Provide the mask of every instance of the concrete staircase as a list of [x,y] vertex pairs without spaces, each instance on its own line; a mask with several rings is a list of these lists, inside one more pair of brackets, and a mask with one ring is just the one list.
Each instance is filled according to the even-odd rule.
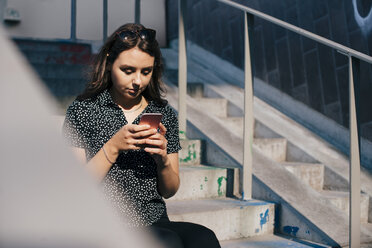
[[[175,196],[167,200],[168,212],[171,220],[178,221],[186,221],[198,223],[206,226],[214,230],[219,240],[227,240],[257,236],[268,234],[273,234],[275,207],[273,203],[255,200],[247,201],[242,201],[226,197],[227,177],[227,169],[219,167],[200,165],[200,149],[197,156],[194,156],[195,159],[187,159],[187,163],[181,162],[186,160],[184,156],[188,156],[189,152],[183,152],[185,155],[180,154],[181,167],[180,168],[181,185],[179,190]],[[193,144],[201,141],[189,140],[182,140],[183,151],[192,148],[195,152]]]
[[[324,185],[325,172],[324,165],[316,161],[316,159],[310,156],[292,144],[288,144],[288,140],[275,133],[262,123],[256,120],[255,123],[254,144],[260,151],[273,160],[279,163],[290,172],[308,185],[328,198],[332,204],[342,210],[348,215],[349,213],[349,200],[347,188],[335,190],[331,189],[337,189],[337,185],[333,185],[331,180],[328,185]],[[221,118],[236,134],[243,136],[243,117],[227,117],[228,107],[228,100],[224,98],[216,98],[213,93],[213,98],[203,97],[202,93],[195,91],[203,89],[203,84],[198,83],[189,84],[191,94],[200,104],[201,109],[207,109],[216,116]],[[369,198],[367,194],[361,192],[361,223],[368,223],[368,216],[370,207],[369,204]]]
[[[305,139],[296,142],[287,135],[283,135],[278,128],[271,127],[276,124],[276,120],[271,124],[267,125],[276,114],[269,113],[275,111],[258,99],[255,99],[255,113],[263,110],[268,117],[255,119],[255,132],[254,147],[268,158],[284,168],[288,173],[294,176],[303,184],[307,185],[310,191],[309,195],[316,196],[311,198],[317,199],[326,210],[315,218],[338,218],[343,220],[338,224],[325,225],[318,220],[312,221],[319,228],[318,233],[324,231],[333,241],[311,237],[310,231],[300,235],[298,219],[294,221],[297,225],[290,225],[276,224],[275,233],[281,233],[296,238],[306,236],[311,240],[334,246],[347,246],[347,220],[349,204],[347,182],[334,172],[330,162],[303,146],[299,145],[300,142],[309,142],[310,147],[313,144]],[[207,121],[218,122],[217,126],[229,129],[231,137],[242,137],[242,129],[243,123],[241,105],[242,90],[226,84],[217,78],[196,62],[188,63],[189,71],[188,78],[191,82],[188,86],[189,97],[188,102],[189,107],[208,112],[206,119],[211,118]],[[205,145],[204,158],[205,163],[227,168],[238,168],[236,156],[227,151],[224,157],[217,154],[222,150]],[[371,211],[369,204],[370,198],[368,194],[361,193],[362,247],[369,247],[372,235],[371,223],[368,223],[368,216]],[[172,51],[165,51],[165,58],[168,66],[168,82],[176,82],[176,72],[172,67],[174,63]],[[188,134],[192,137],[208,137],[201,131],[192,132],[192,129],[198,129],[192,121],[194,113],[191,109],[189,115]],[[334,159],[340,158],[343,164],[347,159],[333,151],[329,146],[321,142],[318,137],[319,150],[327,146],[329,147],[323,151]],[[310,215],[316,214],[316,212],[310,214],[308,209],[301,210],[305,204],[296,211],[304,215],[300,222],[312,222]],[[284,216],[276,216],[276,222],[292,222],[287,214],[288,210],[275,212]],[[371,181],[363,174],[362,179],[367,191]],[[203,81],[203,77],[197,75],[202,75],[216,84],[202,83],[191,83]],[[280,197],[262,197],[264,199],[276,202]],[[344,229],[337,231],[333,234],[330,234],[335,227],[341,225]],[[222,142],[210,137],[209,143],[219,144]],[[246,242],[243,246],[244,241],[239,241],[239,247],[250,247]],[[294,121],[289,121],[286,129],[290,129]],[[263,106],[257,110],[256,102]],[[173,104],[176,109],[178,104],[172,99]],[[307,131],[303,131],[302,135],[307,135]],[[326,211],[333,214],[327,216]],[[213,159],[213,154],[218,157]],[[226,246],[228,241],[223,241]],[[170,92],[174,90],[172,85]],[[227,181],[228,185],[233,183]],[[300,196],[297,201],[301,201]],[[315,223],[319,221],[319,226]]]
[[275,204],[268,202],[258,200],[242,201],[235,198],[230,198],[226,197],[227,191],[227,178],[229,169],[208,165],[208,166],[200,164],[203,146],[200,140],[182,140],[181,143],[183,150],[180,156],[180,171],[181,185],[179,190],[175,196],[166,201],[170,219],[174,221],[185,221],[197,223],[207,226],[215,232],[223,248],[254,247],[296,247],[300,248],[311,247],[329,247],[313,243],[299,240],[295,241],[287,237],[274,235]]
[[86,81],[86,76],[84,75],[88,70],[88,64],[92,57],[91,46],[87,44],[51,41],[27,40],[17,39],[14,41],[20,50],[45,84],[53,96],[55,96],[60,104],[60,113],[63,114],[64,110],[72,101],[75,97],[83,91]]
[[[325,247],[315,243],[307,242],[298,243],[285,237],[274,236],[275,205],[269,202],[256,200],[244,201],[238,200],[233,194],[232,188],[234,183],[233,174],[237,172],[232,164],[229,169],[218,166],[213,166],[213,159],[201,158],[205,153],[202,148],[206,149],[208,145],[199,140],[181,140],[181,145],[183,149],[180,154],[181,186],[177,194],[167,201],[168,210],[171,220],[178,221],[189,221],[204,225],[214,230],[223,247],[312,247],[316,246]],[[200,109],[207,109],[209,113],[223,120],[232,129],[240,129],[243,122],[242,117],[228,117],[228,101],[224,99],[203,97],[203,84],[189,84],[188,89],[189,93],[198,103]],[[282,161],[286,161],[286,140],[282,138],[256,138],[254,142],[263,152],[267,153],[275,159]],[[293,163],[287,162],[287,168],[304,173],[297,168],[304,167],[308,171],[305,163]],[[316,173],[319,179],[319,170],[324,172],[324,167],[314,163]],[[263,128],[256,124],[256,133],[260,133]],[[316,182],[312,182],[314,186],[320,188]],[[203,162],[207,163],[207,166],[199,164]],[[234,198],[226,198],[227,195]]]

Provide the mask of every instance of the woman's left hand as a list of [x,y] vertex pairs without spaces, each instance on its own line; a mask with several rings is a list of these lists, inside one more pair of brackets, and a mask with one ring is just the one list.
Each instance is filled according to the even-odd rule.
[[165,137],[166,130],[165,126],[161,123],[159,125],[159,129],[160,131],[155,134],[152,135],[146,139],[145,148],[144,150],[149,153],[153,156],[158,165],[166,166],[166,165],[168,161],[167,150],[167,141]]
[[177,191],[179,187],[180,183],[179,172],[179,168],[178,153],[174,153],[170,154],[167,153],[167,141],[165,137],[166,131],[167,131],[163,124],[160,123],[159,128],[159,132],[147,137],[144,150],[150,154],[154,159],[157,165],[158,183],[158,192],[166,199],[174,195]]

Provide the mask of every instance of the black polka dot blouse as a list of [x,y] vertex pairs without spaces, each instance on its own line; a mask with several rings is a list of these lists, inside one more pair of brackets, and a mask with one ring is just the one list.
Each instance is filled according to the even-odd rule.
[[[157,190],[157,175],[156,164],[153,158],[143,150],[120,151],[119,156],[103,180],[103,188],[106,196],[122,214],[126,216],[130,226],[137,226],[150,225],[158,220],[167,213],[165,203],[161,196]],[[106,90],[93,98],[80,101],[76,100],[71,104],[67,110],[65,120],[63,126],[63,132],[68,141],[73,146],[85,149],[88,162],[116,132],[122,127],[128,123],[122,111],[114,101],[108,91]],[[179,141],[178,121],[175,113],[169,105],[162,106],[150,100],[148,105],[145,109],[133,122],[133,124],[138,124],[142,113],[162,113],[163,117],[161,121],[167,130],[165,137],[168,141],[167,146],[167,154],[176,153],[181,149]]]

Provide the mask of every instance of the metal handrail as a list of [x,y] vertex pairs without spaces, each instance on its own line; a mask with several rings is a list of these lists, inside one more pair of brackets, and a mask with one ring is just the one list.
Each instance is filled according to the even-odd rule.
[[[349,231],[349,247],[359,247],[360,243],[360,155],[359,146],[360,137],[358,127],[358,121],[356,109],[358,98],[355,96],[359,94],[355,91],[355,84],[359,85],[358,78],[354,81],[354,73],[356,77],[360,67],[358,59],[366,62],[372,64],[372,57],[352,49],[330,40],[278,19],[240,4],[227,0],[218,0],[218,1],[239,9],[245,12],[245,22],[247,25],[247,13],[261,18],[265,20],[313,40],[335,49],[349,58],[349,80],[350,132],[350,198]],[[246,40],[246,44],[249,39],[248,28],[245,28]],[[248,168],[252,171],[250,163],[248,166],[244,165],[243,174],[245,169]],[[245,57],[245,65],[247,62],[248,57]],[[245,123],[247,118],[245,114]],[[243,180],[247,180],[243,176]],[[248,142],[244,142],[245,145]]]
[[[253,24],[254,16],[258,17],[322,44],[335,49],[342,54],[348,57],[349,61],[349,78],[350,134],[350,188],[349,243],[349,247],[359,247],[360,243],[360,158],[359,144],[360,138],[358,127],[358,121],[356,108],[358,99],[358,95],[360,60],[372,64],[372,57],[325,38],[261,12],[229,0],[217,0],[220,2],[241,10],[245,12],[244,25],[244,35],[245,39],[244,44],[245,53],[244,79],[245,83],[244,106],[244,141],[243,156],[242,199],[247,200],[251,199],[252,191],[252,152],[253,130],[253,81],[251,52],[251,48],[253,40],[249,34],[253,32]],[[179,86],[179,109],[183,109],[179,113],[180,124],[183,123],[179,130],[186,131],[186,99],[185,101],[187,78],[187,61],[185,31],[184,21],[185,15],[185,0],[179,0]]]

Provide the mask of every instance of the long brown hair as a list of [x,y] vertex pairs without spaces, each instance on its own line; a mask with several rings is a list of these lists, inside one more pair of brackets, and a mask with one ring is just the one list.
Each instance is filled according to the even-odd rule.
[[137,47],[142,51],[154,57],[154,66],[151,81],[142,94],[146,99],[151,100],[163,105],[167,103],[162,97],[165,92],[164,86],[161,80],[163,69],[162,57],[158,43],[155,38],[153,41],[143,40],[139,37],[135,39],[122,40],[117,34],[126,31],[138,32],[146,28],[143,25],[130,23],[120,27],[108,38],[95,58],[93,62],[93,66],[90,75],[90,80],[87,84],[83,93],[77,97],[78,100],[82,100],[94,97],[105,90],[110,88],[112,85],[110,68],[121,52]]

